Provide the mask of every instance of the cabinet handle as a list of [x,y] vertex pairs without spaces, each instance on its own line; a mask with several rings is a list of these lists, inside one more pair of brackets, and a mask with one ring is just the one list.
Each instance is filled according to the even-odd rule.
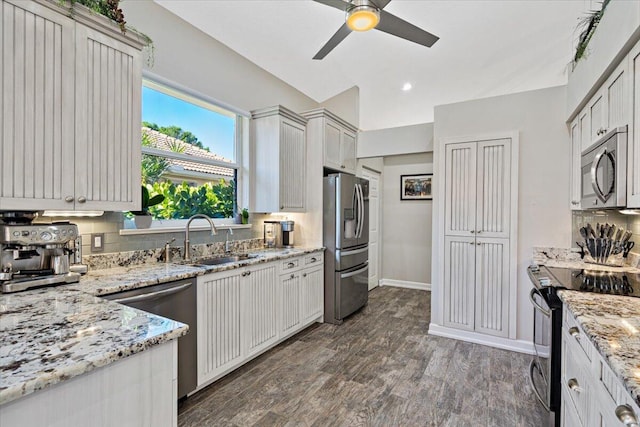
[[481,234],[482,232],[482,230],[480,230],[476,231],[477,234]]
[[85,203],[87,201],[86,197],[82,196],[80,197],[76,200],[80,203]]
[[284,205],[281,205],[280,208],[281,210],[284,209]]
[[483,243],[477,242],[479,243],[476,243],[477,246],[479,246]]
[[574,205],[578,205],[579,202],[575,201],[572,201],[571,204]]
[[243,278],[245,276],[247,276],[251,274],[251,271],[246,271],[242,273]]
[[247,271],[247,276],[251,275],[251,271]]
[[578,381],[574,378],[573,378],[568,381],[568,385],[569,389],[578,393],[582,392],[582,388],[579,385]]
[[304,272],[303,277],[307,277],[307,273],[305,273]]
[[475,245],[475,242],[471,242],[468,244],[472,245]]
[[341,168],[344,169],[345,169],[345,165],[341,165]]
[[290,279],[294,279],[295,275],[293,274],[291,274],[290,277]]
[[470,230],[470,233],[474,234],[476,231],[474,230]]
[[288,268],[291,268],[295,266],[296,265],[292,262],[289,262],[287,265]]
[[74,201],[74,197],[70,196],[68,196],[65,198],[65,202],[70,203],[72,203]]
[[576,327],[571,327],[568,331],[570,335],[576,339],[576,340],[580,340],[580,333],[578,328]]
[[620,405],[616,408],[615,413],[617,417],[625,426],[634,427],[639,427],[640,425],[638,419],[633,410],[629,405]]
[[318,260],[314,257],[313,257],[310,259],[310,263],[314,263]]

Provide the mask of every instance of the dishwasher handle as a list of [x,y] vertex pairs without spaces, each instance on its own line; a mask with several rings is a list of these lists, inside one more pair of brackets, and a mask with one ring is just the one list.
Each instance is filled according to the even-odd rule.
[[133,303],[170,295],[177,293],[187,288],[193,284],[189,282],[183,284],[172,287],[164,290],[138,295],[137,296],[113,299],[111,301],[123,304]]

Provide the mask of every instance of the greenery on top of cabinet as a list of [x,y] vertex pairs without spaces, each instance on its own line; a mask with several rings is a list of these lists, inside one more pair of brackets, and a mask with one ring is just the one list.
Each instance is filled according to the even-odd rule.
[[610,0],[603,0],[601,10],[592,10],[584,17],[580,21],[576,29],[582,29],[578,41],[575,54],[571,64],[574,68],[579,60],[585,57],[587,47],[601,19]]

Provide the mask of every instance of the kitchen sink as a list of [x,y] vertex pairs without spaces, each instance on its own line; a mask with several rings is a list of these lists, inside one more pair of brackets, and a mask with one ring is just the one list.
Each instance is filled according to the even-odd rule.
[[207,258],[196,261],[193,265],[207,265],[209,266],[218,265],[237,262],[249,259],[255,258],[257,256],[246,254],[230,256],[221,257]]

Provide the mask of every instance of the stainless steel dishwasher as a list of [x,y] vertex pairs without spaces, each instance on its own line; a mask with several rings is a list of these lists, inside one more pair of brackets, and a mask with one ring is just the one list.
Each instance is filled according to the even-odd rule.
[[197,388],[197,352],[196,279],[187,279],[179,281],[160,284],[104,296],[105,299],[116,302],[164,317],[190,325],[188,334],[178,339],[178,398],[182,398]]

